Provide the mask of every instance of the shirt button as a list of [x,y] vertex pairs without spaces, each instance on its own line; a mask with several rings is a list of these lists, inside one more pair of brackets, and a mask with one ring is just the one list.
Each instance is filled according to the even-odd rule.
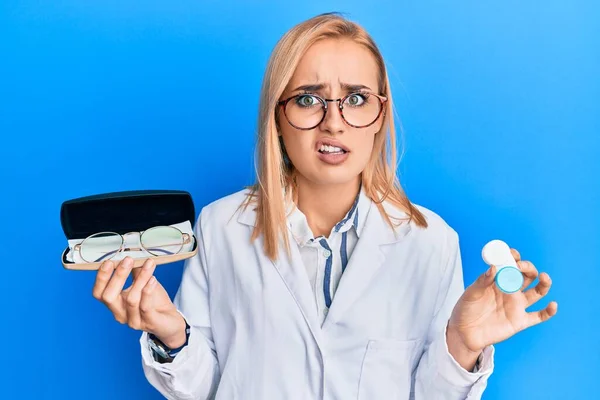
[[331,255],[331,251],[326,249],[323,252],[324,257],[329,258]]

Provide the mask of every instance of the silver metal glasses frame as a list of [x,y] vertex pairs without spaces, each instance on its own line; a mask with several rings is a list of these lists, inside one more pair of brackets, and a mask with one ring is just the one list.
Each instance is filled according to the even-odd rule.
[[[128,232],[122,235],[118,233],[109,231],[96,233],[85,238],[81,243],[77,244],[73,247],[73,252],[77,251],[80,255],[81,259],[88,263],[94,263],[109,260],[119,253],[126,251],[145,251],[154,257],[156,255],[151,252],[161,252],[168,255],[178,254],[185,245],[191,243],[191,236],[188,234],[173,226],[156,226],[143,231],[137,231]],[[85,259],[82,254],[81,249],[87,240],[102,234],[109,234],[120,237],[121,241],[118,249],[106,253],[101,257],[93,261]],[[170,251],[158,248],[146,248],[143,244],[142,238],[145,233],[157,229],[165,229],[163,228],[176,229],[182,236],[182,243],[165,244],[164,246],[169,246],[180,245],[179,249],[175,252],[170,252]],[[124,247],[125,241],[125,236],[129,235],[134,234],[139,235],[139,240],[141,247]]]

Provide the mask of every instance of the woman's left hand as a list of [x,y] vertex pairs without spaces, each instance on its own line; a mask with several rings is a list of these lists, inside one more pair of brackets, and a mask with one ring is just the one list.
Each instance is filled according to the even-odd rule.
[[524,276],[524,282],[520,291],[509,294],[502,292],[494,283],[497,268],[493,265],[471,285],[466,289],[454,308],[447,327],[447,341],[449,351],[459,364],[468,370],[472,369],[478,356],[486,346],[500,342],[527,328],[548,320],[557,313],[557,302],[550,302],[547,307],[539,311],[527,312],[527,308],[535,304],[547,294],[551,286],[551,280],[548,274],[544,273],[539,275],[539,282],[533,287],[525,290],[538,276],[538,271],[530,261],[521,261],[519,252],[511,248],[511,252]]

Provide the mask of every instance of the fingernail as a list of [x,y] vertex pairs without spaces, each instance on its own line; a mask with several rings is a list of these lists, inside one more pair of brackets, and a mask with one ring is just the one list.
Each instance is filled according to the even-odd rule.
[[490,266],[486,272],[485,271],[485,276],[489,276],[488,277],[490,276],[492,267]]
[[152,276],[150,279],[149,283],[147,284],[149,284],[149,288],[153,288],[155,285],[157,281],[155,277],[156,276]]
[[101,264],[101,269],[104,271],[108,271],[110,269],[109,266],[108,261],[107,263],[106,261]]
[[133,260],[129,257],[125,257],[122,264],[124,268],[130,269],[129,268],[131,267],[132,263]]
[[152,266],[152,262],[149,260],[147,260],[143,265],[143,269],[149,270]]

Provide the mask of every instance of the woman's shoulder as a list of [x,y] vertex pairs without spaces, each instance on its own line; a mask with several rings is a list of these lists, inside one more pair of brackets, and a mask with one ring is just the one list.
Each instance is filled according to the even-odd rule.
[[429,208],[416,204],[413,205],[426,217],[428,223],[428,227],[423,232],[427,242],[434,248],[439,249],[446,255],[450,254],[459,247],[459,236],[457,231],[451,226],[449,222],[438,213]]
[[434,264],[444,269],[448,262],[460,247],[459,244],[459,236],[457,232],[444,217],[441,216],[439,212],[419,204],[412,203],[413,207],[419,210],[427,222],[427,227],[421,227],[411,221],[411,225],[412,245],[413,250],[418,251],[429,256],[436,255],[440,256],[432,258],[432,260],[443,260]]
[[[411,202],[411,206],[419,211],[425,219],[428,226],[424,227],[419,226],[415,221],[410,221],[411,230],[412,234],[418,236],[420,241],[428,243],[434,246],[440,245],[446,245],[458,242],[458,232],[451,226],[449,222],[436,211],[421,204]],[[386,211],[392,218],[405,219],[409,218],[407,213],[391,205],[386,205]]]
[[254,215],[254,208],[252,204],[245,207],[246,202],[252,194],[252,190],[248,188],[243,189],[219,198],[203,206],[197,219],[204,224],[208,223],[213,224],[215,223],[220,225],[232,220],[236,220],[239,216],[243,216],[246,214],[250,214]]
[[[412,228],[417,227],[421,232],[434,235],[441,234],[445,234],[449,231],[455,231],[445,219],[437,212],[432,209],[420,204],[411,201],[410,205],[415,209],[422,214],[428,226],[424,228],[418,227],[413,218],[411,224]],[[406,220],[410,219],[410,211],[401,208],[388,201],[383,202],[385,213],[393,220]]]
[[453,229],[445,219],[437,212],[430,208],[428,208],[420,204],[413,203],[413,206],[419,210],[425,217],[427,221],[429,226],[433,228],[433,230],[440,230]]

